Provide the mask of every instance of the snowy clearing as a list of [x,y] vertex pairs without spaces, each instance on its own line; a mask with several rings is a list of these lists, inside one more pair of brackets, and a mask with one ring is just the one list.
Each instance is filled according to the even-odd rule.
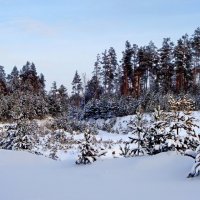
[[151,199],[165,200],[177,198],[183,200],[187,200],[197,198],[199,194],[199,186],[200,176],[189,180],[186,177],[191,168],[193,161],[191,158],[178,155],[174,152],[162,153],[155,156],[149,156],[137,157],[126,159],[121,158],[117,159],[98,161],[92,165],[82,166],[75,165],[74,160],[56,161],[43,157],[20,151],[10,151],[0,150],[0,165],[1,177],[0,181],[1,195],[2,200],[77,200],[83,199],[92,200],[101,200],[109,199],[118,200],[138,199],[142,200]]

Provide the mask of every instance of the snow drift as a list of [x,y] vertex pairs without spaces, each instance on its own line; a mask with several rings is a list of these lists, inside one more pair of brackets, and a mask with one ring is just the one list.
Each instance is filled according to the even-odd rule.
[[178,155],[174,152],[163,153],[153,156],[136,157],[127,159],[115,159],[98,161],[92,165],[82,166],[75,165],[74,160],[56,161],[40,156],[34,155],[26,152],[16,151],[10,151],[0,150],[0,167],[1,177],[0,181],[1,195],[1,200],[81,200],[79,199],[96,200],[110,199],[117,200],[142,199],[166,200],[175,198],[185,200],[196,198],[199,194],[199,186],[200,176],[193,179],[187,179],[186,176],[191,168],[192,160],[191,158]]

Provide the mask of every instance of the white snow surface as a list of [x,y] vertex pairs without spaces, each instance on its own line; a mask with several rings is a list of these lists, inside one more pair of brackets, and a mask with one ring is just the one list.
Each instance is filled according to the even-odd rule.
[[178,155],[174,152],[162,153],[155,156],[149,156],[103,160],[98,161],[90,165],[85,166],[81,165],[75,165],[74,160],[56,161],[43,157],[20,151],[12,151],[0,150],[0,199],[5,200],[79,200],[83,199],[92,200],[147,200],[160,200],[179,199],[183,200],[198,199],[199,193],[200,176],[189,180],[186,177],[194,161],[191,158]]

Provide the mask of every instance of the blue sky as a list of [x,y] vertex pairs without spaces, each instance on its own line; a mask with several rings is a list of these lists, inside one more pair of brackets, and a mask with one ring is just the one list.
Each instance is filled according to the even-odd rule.
[[44,73],[48,90],[54,80],[59,84],[64,84],[70,90],[71,84],[76,68],[79,72],[81,76],[85,71],[89,79],[97,54],[112,46],[116,49],[119,59],[121,55],[126,40],[139,45],[146,45],[151,40],[159,47],[164,37],[171,37],[174,42],[185,33],[191,35],[196,28],[200,26],[200,0],[95,0],[0,0],[0,65],[4,66],[7,73],[9,73],[15,64],[20,69],[28,60],[35,63],[38,71]]

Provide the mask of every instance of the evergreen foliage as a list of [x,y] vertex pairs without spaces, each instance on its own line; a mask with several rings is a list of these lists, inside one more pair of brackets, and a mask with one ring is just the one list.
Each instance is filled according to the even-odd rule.
[[166,119],[167,116],[166,115],[160,108],[160,106],[158,106],[154,111],[153,116],[152,114],[153,119],[151,122],[151,124],[145,137],[145,148],[148,154],[151,155],[166,151],[170,150],[169,146],[167,144],[167,134],[166,129],[168,125],[168,123]]
[[191,178],[199,175],[200,171],[200,146],[198,146],[195,151],[189,150],[188,149],[185,153],[186,156],[192,157],[195,161],[195,163],[194,163],[190,173],[188,174],[187,178]]
[[2,149],[15,150],[25,150],[32,151],[37,140],[38,127],[36,123],[27,121],[26,119],[20,117],[17,121],[15,125],[9,125],[6,130],[3,137],[1,138],[0,145]]
[[87,129],[84,133],[84,139],[79,146],[80,151],[80,155],[78,157],[78,161],[77,159],[76,164],[90,164],[94,162],[98,159],[98,157],[102,156],[106,154],[106,151],[102,149],[99,150],[96,146],[95,148],[94,142],[95,142],[92,137],[94,137],[89,129]]
[[[194,111],[194,102],[186,96],[184,96],[178,99],[171,98],[169,102],[171,109],[171,113],[169,116],[170,120],[169,129],[169,134],[172,140],[173,140],[173,144],[177,150],[183,153],[187,148],[195,149],[199,143],[199,135],[196,133],[194,128],[196,127],[200,128],[196,125],[195,120],[195,118],[191,116],[192,112],[193,109]],[[180,133],[181,129],[185,131],[185,137],[183,137]]]
[[145,120],[143,118],[143,114],[141,108],[139,107],[136,113],[135,119],[130,121],[128,125],[131,130],[131,132],[133,135],[133,137],[129,137],[130,139],[130,143],[134,143],[137,144],[137,148],[134,148],[133,150],[133,154],[138,156],[142,154],[143,156],[145,153],[145,136],[147,133],[147,127],[145,125]]
[[[19,70],[15,65],[10,74],[6,75],[3,66],[0,66],[0,121],[13,121],[13,113],[21,112],[27,115],[27,119],[44,118],[49,115],[54,116],[60,116],[68,114],[73,118],[79,119],[83,117],[88,118],[107,118],[131,114],[136,112],[136,108],[141,104],[145,112],[152,112],[155,107],[159,104],[164,111],[170,111],[167,105],[169,94],[176,98],[181,95],[189,94],[195,102],[195,108],[199,110],[200,74],[200,28],[197,28],[191,37],[186,34],[181,37],[176,43],[173,43],[170,38],[164,38],[161,48],[158,49],[152,41],[147,46],[139,46],[126,41],[121,60],[117,57],[116,50],[112,47],[105,50],[102,54],[98,54],[94,66],[91,78],[87,81],[84,77],[84,87],[78,72],[76,70],[72,83],[72,94],[68,96],[65,85],[57,86],[55,82],[48,93],[45,89],[45,79],[43,74],[38,74],[35,64],[29,61]],[[35,109],[34,105],[37,105]]]

